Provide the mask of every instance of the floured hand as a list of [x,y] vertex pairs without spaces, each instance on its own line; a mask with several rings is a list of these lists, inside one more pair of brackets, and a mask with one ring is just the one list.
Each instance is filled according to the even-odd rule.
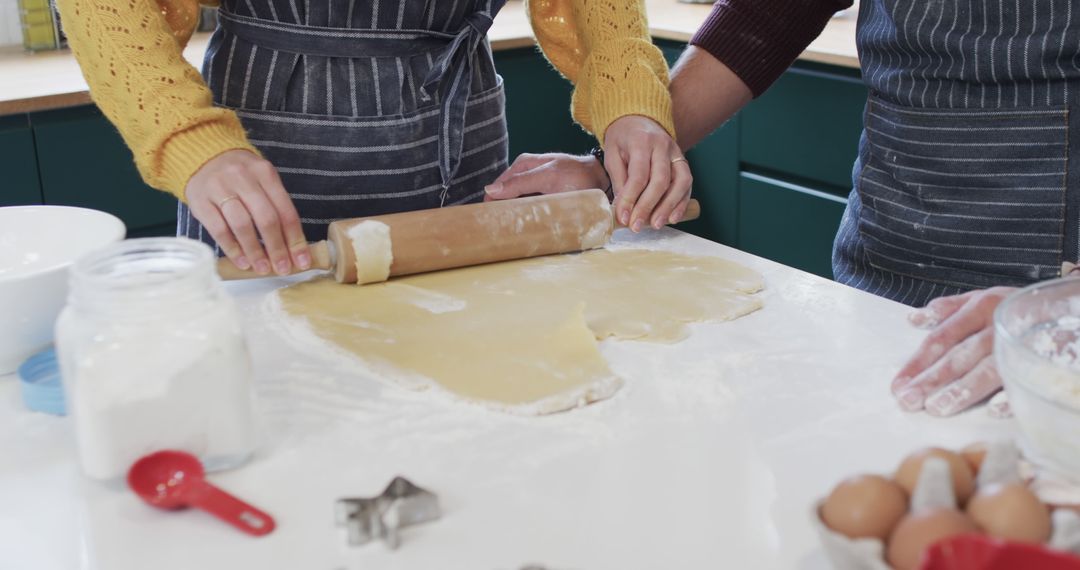
[[900,371],[892,383],[891,390],[903,409],[910,411],[926,410],[929,414],[937,416],[950,416],[966,409],[988,398],[1002,387],[993,358],[993,312],[1003,299],[1016,289],[1005,287],[995,288],[972,291],[964,294],[936,299],[910,315],[910,323],[921,328],[932,329],[913,356]]

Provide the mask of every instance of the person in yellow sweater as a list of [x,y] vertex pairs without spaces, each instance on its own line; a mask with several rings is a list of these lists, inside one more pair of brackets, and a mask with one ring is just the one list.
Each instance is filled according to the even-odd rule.
[[[486,32],[505,0],[220,0],[218,28],[210,41],[201,75],[180,56],[195,24],[196,0],[57,0],[68,37],[96,102],[131,147],[140,173],[148,184],[178,197],[178,233],[209,243],[241,268],[283,274],[312,264],[306,241],[325,237],[327,223],[336,219],[461,204],[483,199],[507,164],[507,139],[501,78],[496,74]],[[631,150],[620,150],[607,162],[616,190],[635,183],[639,194],[689,194],[689,172],[674,144],[666,66],[658,50],[649,45],[642,3],[605,0],[539,1],[530,6],[535,32],[555,65],[578,84],[573,99],[575,118],[602,137],[621,132],[649,133]],[[648,187],[639,171],[658,162],[678,176]],[[625,194],[620,204],[622,215],[650,216]],[[605,180],[601,164],[590,168],[596,180]],[[644,108],[653,115],[623,117]]]
[[676,141],[668,84],[668,68],[661,52],[651,42],[642,1],[612,0],[569,1],[565,0],[528,0],[528,13],[540,47],[553,65],[576,86],[571,102],[574,120],[602,141],[603,153],[598,155],[611,179],[597,173],[587,159],[564,154],[523,155],[487,189],[490,198],[505,199],[539,191],[560,191],[610,184],[615,193],[615,210],[620,222],[637,232],[646,226],[658,228],[681,220],[689,203],[692,180],[690,169]]

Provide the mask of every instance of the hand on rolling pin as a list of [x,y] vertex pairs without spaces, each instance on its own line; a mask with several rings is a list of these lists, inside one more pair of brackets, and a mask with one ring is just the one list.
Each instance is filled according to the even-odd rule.
[[612,180],[615,197],[615,211],[618,221],[638,233],[646,224],[656,229],[682,220],[690,200],[692,176],[689,166],[678,145],[661,125],[644,116],[631,115],[620,118],[610,124],[604,134],[605,166]]
[[609,180],[603,166],[592,156],[576,156],[562,153],[534,154],[523,153],[516,158],[512,165],[491,184],[485,188],[485,201],[508,199],[537,194],[550,194],[595,188],[608,188]]
[[253,269],[260,274],[267,275],[272,271],[280,275],[289,274],[294,266],[304,270],[311,267],[311,257],[298,214],[275,169],[269,162],[246,150],[229,150],[211,159],[192,176],[185,189],[186,200],[193,214],[209,232],[225,254],[241,270]]
[[925,410],[934,416],[950,416],[966,409],[988,398],[1002,387],[993,358],[993,311],[1014,288],[997,287],[989,289],[972,291],[961,295],[937,298],[908,317],[914,326],[931,330],[918,349],[893,380],[891,388],[901,407],[907,411]]

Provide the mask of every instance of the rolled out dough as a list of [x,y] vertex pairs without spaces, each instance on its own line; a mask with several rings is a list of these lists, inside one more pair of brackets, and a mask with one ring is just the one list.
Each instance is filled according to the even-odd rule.
[[553,256],[439,272],[358,287],[340,285],[330,279],[316,279],[279,290],[281,306],[291,316],[306,320],[315,334],[358,357],[379,374],[412,386],[419,377],[456,395],[513,412],[531,414],[556,412],[611,396],[622,383],[608,367],[598,349],[597,340],[610,337],[672,343],[688,335],[686,323],[727,321],[760,309],[762,302],[751,294],[763,288],[762,276],[747,268],[718,258],[692,256],[648,250],[597,250],[574,255]]
[[366,220],[360,222],[348,230],[347,234],[352,242],[355,254],[357,273],[357,283],[361,285],[385,281],[389,278],[390,270],[393,260],[390,227],[380,221]]

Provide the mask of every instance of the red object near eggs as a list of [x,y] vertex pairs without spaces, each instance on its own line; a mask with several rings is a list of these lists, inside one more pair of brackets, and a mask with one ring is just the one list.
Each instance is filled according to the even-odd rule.
[[927,550],[922,561],[921,570],[1012,570],[1029,568],[1043,570],[1080,570],[1080,558],[1075,556],[1036,545],[1003,541],[979,535],[965,535],[952,538],[938,543]]

